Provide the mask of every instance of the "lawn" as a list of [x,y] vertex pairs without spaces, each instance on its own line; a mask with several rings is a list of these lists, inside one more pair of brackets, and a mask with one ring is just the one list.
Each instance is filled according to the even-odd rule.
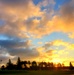
[[39,71],[0,71],[0,75],[74,75],[74,71],[58,71],[60,70],[52,71],[47,71],[43,70],[45,71],[41,71],[37,70]]

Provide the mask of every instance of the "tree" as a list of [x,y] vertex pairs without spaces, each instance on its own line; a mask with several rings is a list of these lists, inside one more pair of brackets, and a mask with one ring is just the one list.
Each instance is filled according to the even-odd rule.
[[29,69],[31,65],[31,62],[29,61],[26,63],[29,65]]
[[69,65],[71,66],[69,66],[70,70],[73,70],[73,66],[71,62],[70,63]]
[[23,69],[22,68],[20,57],[18,57],[17,62],[17,69],[19,70]]
[[5,70],[5,66],[3,64],[1,67],[1,70]]
[[33,61],[32,64],[32,68],[33,70],[37,70],[37,65],[36,61]]
[[8,70],[12,70],[13,68],[13,64],[9,58],[9,60],[6,66],[6,67]]
[[32,66],[37,66],[37,65],[36,61],[33,61],[32,64]]
[[22,70],[23,69],[27,69],[27,61],[21,61]]

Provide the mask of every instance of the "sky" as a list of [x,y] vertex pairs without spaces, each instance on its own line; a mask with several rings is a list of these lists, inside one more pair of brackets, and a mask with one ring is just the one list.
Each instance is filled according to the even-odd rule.
[[12,60],[12,62],[16,63],[17,58],[20,57],[22,61],[23,60],[28,60],[32,61],[34,60],[38,62],[40,61],[53,62],[58,62],[66,64],[64,65],[69,65],[70,60],[73,64],[74,60],[74,0],[0,0],[0,60],[2,60],[2,62],[0,62],[0,64],[5,64],[9,61],[7,60],[10,59]]

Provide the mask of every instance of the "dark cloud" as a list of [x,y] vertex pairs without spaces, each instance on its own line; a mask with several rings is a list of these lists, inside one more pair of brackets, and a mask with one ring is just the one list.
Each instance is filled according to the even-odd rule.
[[[30,2],[27,0],[0,0],[1,3],[9,5],[20,5]],[[31,1],[33,0],[29,0]]]
[[[31,43],[29,40],[26,40],[24,41],[24,40],[22,41],[22,40],[19,40],[18,39],[16,40],[16,39],[7,39],[7,40],[0,40],[0,58],[4,60],[5,58],[3,58],[8,56],[8,58],[11,58],[13,55],[14,57],[21,57],[23,59],[23,58],[34,58],[39,56],[39,52],[36,50],[36,48],[32,48],[31,46],[33,45]],[[8,55],[6,55],[7,53]],[[6,55],[6,56],[5,56]]]
[[38,51],[35,49],[24,48],[26,49],[19,48],[21,49],[10,49],[7,51],[11,54],[9,55],[18,56],[16,57],[20,56],[22,58],[31,58],[32,59],[38,57],[39,55]]
[[54,54],[52,53],[56,50],[49,50],[45,52],[47,53],[47,54],[51,56]]
[[14,48],[23,47],[27,47],[28,45],[28,41],[24,42],[23,42],[16,40],[0,40],[0,46],[6,48]]
[[61,14],[61,15],[66,22],[73,23],[74,19],[74,0],[69,0],[71,1],[65,4],[61,7],[61,12],[60,10]]
[[4,56],[0,56],[0,61],[1,59],[0,63],[1,65],[1,63],[4,64],[7,62],[10,57]]
[[8,53],[7,52],[5,48],[1,47],[0,48],[0,60],[3,60],[1,61],[0,62],[0,64],[4,64],[9,60],[7,59],[12,59],[16,56],[13,56]]
[[53,45],[52,42],[48,42],[43,46],[46,50],[50,48],[48,47],[51,47]]

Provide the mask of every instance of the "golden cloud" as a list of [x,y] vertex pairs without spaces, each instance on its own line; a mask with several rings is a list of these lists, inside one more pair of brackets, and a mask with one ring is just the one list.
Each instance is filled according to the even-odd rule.
[[[54,32],[63,32],[65,33],[74,32],[74,21],[73,23],[74,17],[74,13],[73,13],[74,11],[72,1],[70,3],[66,4],[60,8],[59,15],[57,15],[57,14],[53,16],[49,13],[49,15],[47,16],[48,13],[45,11],[41,11],[41,9],[38,4],[37,6],[30,0],[31,1],[25,0],[26,1],[21,1],[21,4],[20,2],[16,0],[16,3],[15,1],[11,2],[11,0],[8,4],[5,0],[1,1],[3,0],[0,1],[1,5],[0,4],[1,12],[0,10],[1,17],[0,15],[1,19],[3,18],[5,22],[5,26],[1,27],[0,26],[0,31],[3,33],[11,34],[14,35],[14,34],[20,37],[28,37],[30,36],[26,33],[29,33],[30,35],[31,36],[37,38],[41,38],[43,36],[48,35]],[[35,19],[37,18],[29,20],[29,18],[31,18],[32,17],[39,17],[42,19]],[[50,4],[54,5],[54,4],[53,0]],[[53,7],[52,9],[51,13],[53,11]],[[49,18],[48,17],[51,17],[51,19]],[[45,1],[44,3],[46,3]],[[41,3],[40,5],[42,5]],[[55,14],[54,12],[53,14]]]
[[61,40],[55,40],[52,42],[54,46],[67,46],[65,47],[69,46],[69,43],[67,42],[65,42]]
[[68,36],[69,38],[74,39],[74,33],[72,32],[73,33],[69,33]]

